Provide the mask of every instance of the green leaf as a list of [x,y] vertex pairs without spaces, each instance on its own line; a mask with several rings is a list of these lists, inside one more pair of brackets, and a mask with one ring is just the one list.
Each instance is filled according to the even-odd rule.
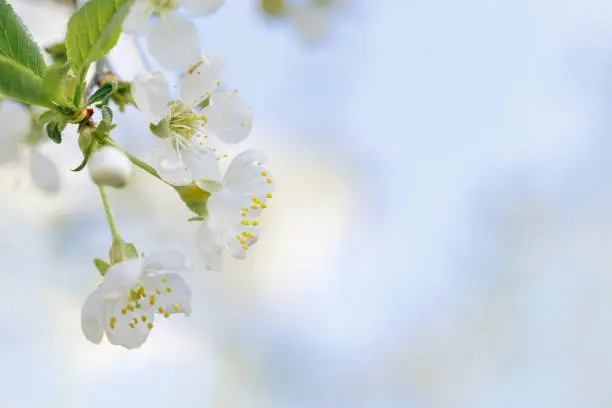
[[96,150],[97,144],[93,136],[93,132],[90,128],[86,128],[81,131],[79,135],[78,144],[80,149],[83,154],[83,159],[81,163],[75,168],[71,170],[74,172],[79,172],[83,170],[86,166],[94,151]]
[[58,64],[63,65],[68,61],[67,56],[67,52],[66,47],[64,42],[60,42],[44,48],[45,52],[50,55],[54,63],[54,64]]
[[43,88],[46,93],[51,96],[52,100],[61,105],[73,108],[72,101],[72,94],[73,90],[72,81],[66,79],[66,76],[70,68],[68,64],[62,65],[55,65],[48,68],[43,80]]
[[47,124],[46,128],[47,136],[54,142],[58,144],[62,142],[62,135],[60,129],[60,124],[57,122],[51,122]]
[[118,86],[117,82],[107,82],[102,85],[88,100],[86,106],[89,106],[98,103],[106,103],[109,97],[117,90]]
[[52,121],[57,121],[64,116],[59,112],[53,110],[49,110],[44,112],[39,116],[38,121],[41,125],[43,125]]
[[204,217],[204,218],[208,216],[207,206],[207,202],[210,195],[211,194],[200,188],[195,184],[191,184],[186,186],[176,186],[175,189],[179,195],[181,199],[187,206],[190,210],[199,216]]
[[38,46],[33,40],[31,35],[21,20],[15,13],[11,5],[5,0],[0,0],[0,55],[4,56],[20,65],[24,66],[34,74],[40,77],[44,76],[45,70],[45,63],[41,52]]
[[110,267],[111,265],[103,260],[98,258],[95,258],[93,261],[96,267],[102,276],[104,276],[106,272]]
[[43,86],[43,79],[28,69],[12,60],[4,56],[0,55],[0,94],[8,98],[16,100],[27,104],[41,106],[51,108],[55,107],[49,95],[45,90]]
[[69,19],[66,40],[66,45],[68,58],[74,73],[80,77],[84,77],[83,72],[86,72],[90,64],[108,54],[118,41],[123,23],[134,0],[89,0]]
[[112,123],[113,119],[113,114],[112,109],[108,106],[101,106],[100,109],[102,116],[103,120],[109,123]]

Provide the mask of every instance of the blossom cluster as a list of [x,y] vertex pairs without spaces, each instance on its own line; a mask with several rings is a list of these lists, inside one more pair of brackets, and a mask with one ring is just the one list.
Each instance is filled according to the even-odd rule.
[[[11,128],[5,129],[0,164],[27,162],[32,181],[45,192],[54,194],[59,188],[59,173],[54,163],[39,152],[43,141],[63,142],[63,130],[70,125],[76,125],[83,162],[72,171],[88,170],[91,179],[98,187],[112,237],[108,261],[96,258],[93,262],[104,279],[83,304],[81,318],[82,332],[90,342],[99,344],[105,335],[110,343],[132,349],[142,346],[155,324],[155,319],[191,313],[191,290],[181,274],[193,268],[185,255],[177,251],[164,251],[146,255],[123,239],[115,222],[105,189],[126,187],[134,164],[175,190],[194,215],[189,221],[197,223],[196,244],[208,270],[222,270],[224,253],[242,260],[262,236],[260,217],[272,198],[275,182],[270,170],[265,167],[266,157],[259,151],[239,149],[239,144],[249,136],[253,127],[253,112],[238,90],[226,87],[224,77],[226,62],[220,55],[202,53],[194,23],[182,13],[186,10],[191,17],[214,13],[224,4],[222,0],[88,0],[69,21],[66,42],[45,49],[55,63],[48,68],[42,59],[30,60],[25,54],[3,55],[0,46],[0,65],[20,66],[14,73],[23,84],[29,81],[34,85],[20,89],[7,87],[0,80],[0,93],[10,96],[0,104],[0,120]],[[106,36],[119,27],[126,32],[147,36],[148,51],[164,71],[142,73],[130,80],[122,80],[119,73],[113,72],[105,56],[114,45]],[[127,104],[134,105],[151,124],[143,131],[158,139],[150,164],[122,149],[114,140],[113,105],[123,112]],[[26,43],[16,44],[24,49],[36,47],[10,6],[0,2],[0,12],[16,20],[16,36],[6,35],[7,41],[26,38]],[[90,64],[96,66],[92,82],[85,81]],[[35,89],[35,84],[42,84],[42,93]],[[97,110],[103,119],[94,119]]]
[[[134,5],[126,21],[127,29],[148,36],[149,51],[165,70],[181,70],[179,83],[172,87],[163,72],[143,73],[131,80],[131,95],[134,103],[151,124],[150,129],[159,140],[154,149],[152,166],[161,180],[176,188],[193,188],[206,196],[206,213],[197,212],[197,245],[209,270],[221,270],[223,252],[242,260],[261,236],[260,216],[273,195],[274,180],[269,170],[263,166],[266,160],[261,152],[248,150],[230,156],[230,147],[244,141],[253,128],[253,112],[237,89],[223,90],[226,61],[220,55],[207,54],[192,56],[200,48],[193,23],[173,13],[180,1],[140,0]],[[128,258],[110,266],[104,275],[104,283],[87,299],[82,312],[82,327],[87,339],[95,343],[101,342],[103,332],[111,343],[130,348],[138,347],[145,341],[154,324],[155,316],[168,317],[176,312],[187,315],[191,312],[189,287],[179,273],[189,269],[189,262],[179,252],[165,252],[144,257]],[[92,178],[101,184],[117,186],[117,176],[122,173],[122,153],[108,146],[109,151],[99,150],[92,157],[89,165]],[[222,5],[222,0],[181,0],[181,4],[189,9],[194,15],[214,12]],[[104,159],[97,161],[101,154],[107,155]],[[180,40],[182,47],[175,47]]]

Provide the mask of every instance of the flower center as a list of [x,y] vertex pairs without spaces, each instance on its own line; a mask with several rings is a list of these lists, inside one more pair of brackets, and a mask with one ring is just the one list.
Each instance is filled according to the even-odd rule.
[[181,311],[181,305],[176,303],[171,306],[172,311],[167,307],[166,302],[163,302],[164,298],[173,292],[173,288],[167,281],[167,279],[162,277],[154,289],[150,288],[149,294],[141,283],[138,283],[130,289],[127,296],[123,301],[121,311],[121,315],[112,315],[109,319],[109,328],[114,331],[118,324],[126,324],[133,329],[142,323],[150,331],[153,327],[153,322],[149,320],[146,312],[159,313],[168,318],[171,312],[177,312]]
[[189,151],[191,149],[197,149],[208,148],[215,154],[217,161],[227,158],[227,154],[222,153],[215,142],[215,140],[208,135],[204,127],[207,122],[206,116],[197,114],[193,109],[185,107],[181,101],[173,101],[170,105],[170,114],[168,120],[168,126],[173,136],[177,139],[178,143]]

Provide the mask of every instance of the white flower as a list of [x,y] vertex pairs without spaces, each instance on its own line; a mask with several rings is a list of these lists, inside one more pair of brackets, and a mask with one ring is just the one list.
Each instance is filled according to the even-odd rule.
[[131,174],[132,168],[132,164],[125,154],[114,148],[107,146],[103,146],[93,154],[88,163],[88,167],[90,176],[94,182],[99,185],[108,186],[119,188],[125,186]]
[[272,175],[261,165],[265,162],[265,158],[260,152],[248,150],[235,157],[225,173],[221,188],[209,197],[207,207],[210,216],[200,225],[197,233],[198,247],[205,257],[208,269],[217,270],[221,269],[221,257],[224,247],[234,258],[244,259],[249,248],[258,241],[261,235],[261,229],[258,218],[272,196],[274,185]]
[[124,31],[139,35],[147,35],[148,50],[163,69],[171,71],[184,71],[191,63],[199,58],[201,46],[194,23],[190,20],[178,15],[175,11],[179,6],[183,6],[194,16],[209,14],[218,10],[225,0],[136,0],[124,24]]
[[42,131],[35,132],[32,125],[32,117],[30,111],[22,104],[5,99],[0,106],[0,123],[2,127],[0,135],[0,165],[20,164],[26,161],[31,179],[38,188],[48,193],[56,193],[59,189],[59,173],[53,161],[39,152],[38,145],[47,140]]
[[110,343],[123,346],[129,349],[140,347],[145,341],[154,325],[155,313],[168,318],[171,314],[182,313],[188,316],[191,312],[191,295],[189,287],[182,277],[176,273],[189,269],[187,261],[182,253],[175,251],[163,251],[149,256],[144,259],[132,259],[113,265],[106,271],[104,281],[88,298],[82,308],[82,329],[86,339],[98,345],[105,333]]
[[[217,55],[205,54],[203,59],[191,68],[182,78],[180,84],[180,99],[171,100],[169,86],[164,76],[160,73],[137,76],[132,83],[132,93],[137,106],[154,123],[159,122],[158,127],[163,127],[164,138],[154,151],[154,166],[164,180],[175,185],[188,185],[194,180],[198,183],[203,183],[207,180],[220,181],[221,175],[216,162],[228,157],[223,151],[224,146],[239,143],[246,139],[252,129],[253,121],[252,110],[237,91],[217,91],[225,66],[225,60]],[[207,102],[206,107],[200,108],[200,102]]]

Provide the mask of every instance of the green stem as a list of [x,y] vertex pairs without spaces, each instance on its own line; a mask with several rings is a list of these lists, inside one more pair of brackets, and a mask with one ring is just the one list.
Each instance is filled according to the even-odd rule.
[[123,241],[118,231],[105,191],[103,187],[99,185],[99,189],[106,216],[108,221],[112,237],[113,243]]

